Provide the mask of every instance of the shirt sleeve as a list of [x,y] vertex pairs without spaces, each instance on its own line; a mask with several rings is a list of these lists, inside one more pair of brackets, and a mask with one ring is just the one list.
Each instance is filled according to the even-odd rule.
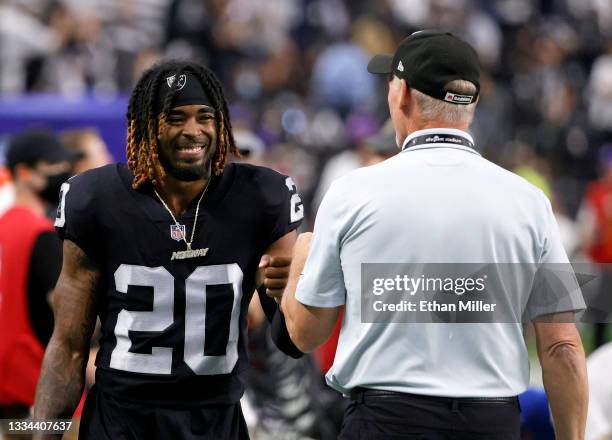
[[296,185],[292,178],[270,170],[264,176],[264,181],[261,185],[267,221],[270,226],[270,234],[266,241],[266,246],[270,245],[291,231],[297,229],[302,222],[304,217],[304,207]]
[[345,304],[346,293],[340,255],[342,240],[347,227],[348,220],[343,212],[343,200],[342,193],[336,181],[330,188],[324,197],[316,217],[310,252],[297,286],[296,299],[301,303],[308,306],[333,308]]
[[54,288],[60,273],[62,262],[62,245],[56,233],[52,231],[40,233],[36,240],[32,250],[28,280],[28,309],[31,323],[35,334],[43,346],[47,345],[53,330],[53,313],[48,298],[49,292]]
[[54,225],[59,236],[63,240],[67,239],[73,242],[86,253],[88,257],[95,261],[98,260],[96,249],[96,240],[98,236],[98,226],[95,195],[96,185],[96,175],[92,171],[73,177],[63,184],[61,188],[59,204]]
[[540,260],[536,274],[532,291],[527,304],[526,313],[528,319],[532,320],[539,316],[549,314],[584,310],[586,307],[579,284],[562,243],[558,226],[549,201],[545,198],[545,233]]
[[284,315],[280,312],[279,307],[275,300],[267,296],[265,287],[262,285],[257,288],[257,292],[261,306],[267,318],[271,325],[271,337],[277,348],[287,355],[296,359],[302,357],[303,353],[296,347],[289,336],[285,321]]

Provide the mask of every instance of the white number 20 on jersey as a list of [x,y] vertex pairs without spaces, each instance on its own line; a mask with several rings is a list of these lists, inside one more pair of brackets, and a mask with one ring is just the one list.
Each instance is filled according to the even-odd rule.
[[[184,362],[198,375],[230,374],[238,359],[239,321],[243,273],[237,263],[220,265],[200,266],[185,280],[186,303],[185,314]],[[132,345],[129,335],[129,331],[144,332],[163,332],[174,323],[174,277],[163,267],[150,267],[122,264],[114,273],[116,290],[121,293],[128,294],[128,286],[145,286],[153,288],[153,309],[149,311],[131,311],[124,309],[118,314],[115,332],[117,344],[111,355],[110,367],[124,371],[153,374],[171,374],[173,349],[169,347],[152,347],[151,354],[129,352]],[[232,286],[233,298],[228,340],[224,355],[204,355],[206,314],[207,286],[228,284]]]

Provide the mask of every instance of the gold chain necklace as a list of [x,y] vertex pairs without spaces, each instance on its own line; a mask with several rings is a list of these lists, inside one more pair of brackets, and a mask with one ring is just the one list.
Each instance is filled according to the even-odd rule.
[[182,234],[182,239],[188,248],[184,251],[176,251],[172,253],[171,260],[193,258],[205,256],[210,248],[192,249],[192,245],[194,238],[199,212],[200,204],[212,178],[212,176],[208,180],[206,185],[197,203],[196,208],[195,216],[190,239],[188,243],[186,236],[185,226],[178,223],[176,218],[166,203],[154,187],[153,190],[155,194],[169,214],[174,222],[177,229],[184,231]]

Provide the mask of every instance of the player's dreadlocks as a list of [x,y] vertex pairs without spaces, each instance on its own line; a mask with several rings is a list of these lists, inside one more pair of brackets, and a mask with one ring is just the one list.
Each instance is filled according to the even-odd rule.
[[161,112],[156,109],[156,101],[160,86],[169,77],[175,74],[177,78],[182,74],[189,72],[197,77],[213,106],[216,120],[217,146],[212,162],[212,171],[216,176],[222,173],[226,160],[228,149],[232,154],[241,157],[235,144],[227,105],[220,82],[208,68],[192,62],[186,61],[172,60],[158,63],[146,71],[136,85],[130,98],[127,115],[128,128],[127,139],[127,156],[128,166],[134,175],[133,188],[138,188],[148,180],[155,184],[164,177],[165,173],[158,156],[158,139],[166,127],[166,119],[171,108],[173,99],[176,94],[176,88],[166,95]]

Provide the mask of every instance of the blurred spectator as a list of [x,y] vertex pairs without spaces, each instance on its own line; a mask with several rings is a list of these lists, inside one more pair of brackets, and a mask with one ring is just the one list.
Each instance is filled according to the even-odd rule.
[[237,161],[241,160],[251,164],[260,166],[264,165],[265,146],[262,140],[252,131],[238,129],[234,131],[234,139],[242,157],[242,159],[237,159]]
[[608,440],[612,439],[612,377],[610,374],[610,365],[612,365],[612,343],[608,343],[591,354],[587,359],[587,370],[589,381],[589,409],[587,418],[586,433],[585,440]]
[[353,44],[345,43],[339,43],[326,48],[314,65],[311,84],[311,94],[322,107],[330,107],[343,114],[347,114],[353,111],[371,110],[375,103],[375,80],[364,68],[368,60],[368,56],[363,49]]
[[378,128],[375,121],[370,117],[360,114],[353,114],[347,120],[346,127],[347,137],[351,138],[351,143],[354,147],[338,154],[327,161],[322,172],[313,201],[314,211],[316,210],[332,182],[357,168],[368,165],[369,154],[362,154],[362,150],[358,148],[364,141],[372,136],[377,132]]
[[561,198],[561,193],[556,191],[552,193],[551,202],[554,215],[558,225],[561,241],[566,252],[571,262],[579,258],[582,259],[583,255],[580,253],[581,249],[580,235],[576,224],[572,218],[568,215],[565,206],[560,202]]
[[514,151],[515,156],[513,161],[516,165],[511,170],[538,188],[550,199],[552,195],[552,189],[548,178],[546,175],[546,163],[534,153],[532,149],[525,145],[518,145]]
[[0,92],[5,93],[18,93],[26,90],[28,77],[27,73],[28,63],[35,57],[50,55],[59,43],[58,38],[42,21],[42,8],[34,8],[32,2],[17,1],[13,2],[1,2],[0,7]]
[[6,162],[15,182],[15,204],[0,217],[0,269],[0,418],[19,418],[26,417],[32,404],[45,346],[49,342],[53,327],[50,292],[55,285],[61,268],[62,252],[61,243],[45,213],[59,202],[60,185],[70,177],[71,163],[75,154],[63,146],[55,136],[45,132],[24,132],[11,140],[7,153]]
[[79,174],[90,169],[101,167],[114,161],[104,141],[96,131],[92,129],[76,129],[63,131],[60,136],[62,142],[77,153],[78,158],[74,164],[73,170],[74,174]]
[[361,162],[366,166],[374,165],[387,159],[395,155],[399,152],[399,147],[397,146],[396,133],[391,119],[388,119],[378,133],[369,137],[364,141],[360,150],[362,157]]
[[605,332],[606,328],[605,323],[612,311],[609,306],[612,299],[612,272],[608,269],[612,260],[612,145],[605,145],[600,152],[601,176],[599,180],[590,184],[587,189],[578,216],[578,224],[584,249],[593,262],[601,265],[602,272],[601,277],[601,287],[598,300],[588,305],[601,314],[593,317],[599,323],[595,325],[594,348],[601,346],[606,340]]
[[10,173],[4,166],[0,166],[0,216],[14,203],[15,194],[14,196],[14,188],[13,184],[11,180]]
[[580,237],[575,223],[571,217],[567,214],[567,211],[559,191],[553,191],[550,176],[550,167],[546,161],[534,153],[533,149],[523,144],[517,143],[514,146],[514,156],[512,160],[514,164],[512,171],[519,175],[532,184],[540,189],[550,200],[555,218],[557,222],[562,243],[564,248],[570,259],[577,254],[580,248]]
[[481,75],[481,84],[479,102],[471,129],[472,134],[483,154],[490,160],[499,163],[506,154],[505,150],[515,135],[513,128],[514,118],[511,93],[507,86],[500,82],[496,82],[489,74],[484,71]]
[[591,0],[593,7],[596,11],[598,16],[598,23],[601,30],[608,36],[612,36],[610,29],[612,28],[612,5],[609,1],[605,0]]
[[604,54],[597,58],[593,65],[589,80],[589,97],[590,101],[589,112],[590,121],[593,127],[597,129],[612,132],[612,43],[608,43],[609,49],[608,53]]

